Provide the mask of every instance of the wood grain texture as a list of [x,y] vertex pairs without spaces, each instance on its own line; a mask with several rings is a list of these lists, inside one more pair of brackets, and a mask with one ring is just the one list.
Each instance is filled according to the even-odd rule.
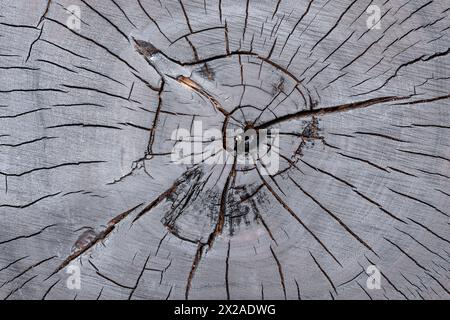
[[[0,5],[0,237],[0,298],[7,299],[449,299],[450,281],[450,5],[448,1],[426,0],[309,0],[207,0],[1,0]],[[280,130],[280,172],[266,177],[254,168],[244,168],[231,158],[226,165],[184,165],[171,163],[172,132],[178,128],[192,129],[193,121],[202,121],[203,129],[240,128],[243,124]],[[381,290],[368,290],[366,268],[375,264],[382,272]],[[81,267],[81,290],[68,289],[66,267],[71,264]],[[368,29],[366,8],[373,3],[381,7],[381,29]],[[81,30],[67,28],[70,5],[80,6]]]

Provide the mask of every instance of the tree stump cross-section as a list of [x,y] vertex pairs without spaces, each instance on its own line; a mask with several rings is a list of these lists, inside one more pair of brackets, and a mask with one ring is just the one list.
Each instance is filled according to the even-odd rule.
[[[449,299],[450,280],[450,3],[433,0],[300,0],[130,0],[3,0],[0,4],[0,228],[0,299]],[[278,141],[265,150],[276,158],[276,170],[272,172],[262,158],[249,151],[260,147],[264,132],[266,141]],[[182,152],[182,161],[174,161],[174,149]],[[190,146],[187,154],[179,146]]]

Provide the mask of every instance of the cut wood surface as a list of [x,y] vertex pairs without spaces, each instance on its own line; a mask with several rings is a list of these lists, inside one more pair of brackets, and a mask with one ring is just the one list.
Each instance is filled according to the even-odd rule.
[[[450,2],[433,0],[280,0],[274,1],[240,0],[1,0],[0,13],[0,299],[449,299],[450,281]],[[172,162],[173,131],[183,128],[191,132],[200,121],[203,128],[224,132],[228,129],[279,129],[279,171],[266,176],[259,166],[244,166],[231,157],[223,164],[181,164]],[[366,286],[372,264],[381,272],[381,289]],[[70,265],[80,268],[81,289],[70,288]],[[373,28],[368,25],[373,17],[372,4],[381,10],[379,24]]]

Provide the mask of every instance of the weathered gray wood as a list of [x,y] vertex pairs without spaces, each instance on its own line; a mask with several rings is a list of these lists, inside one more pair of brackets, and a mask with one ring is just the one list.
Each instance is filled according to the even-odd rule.
[[[450,287],[450,182],[450,66],[450,4],[445,1],[374,1],[382,9],[381,28],[369,30],[367,26],[369,0],[190,1],[184,0],[70,0],[48,1],[3,0],[0,5],[0,176],[0,297],[6,299],[261,299],[448,299]],[[170,163],[171,133],[178,128],[191,128],[193,120],[201,120],[204,128],[221,129],[228,113],[237,108],[228,120],[230,129],[242,122],[257,119],[255,127],[281,129],[281,172],[270,177],[232,165],[183,165]],[[381,290],[366,289],[367,266],[375,265],[382,271]],[[69,264],[81,267],[81,290],[70,290],[66,283]],[[81,8],[81,30],[71,30],[66,24],[71,4]],[[150,44],[164,54],[149,52]]]

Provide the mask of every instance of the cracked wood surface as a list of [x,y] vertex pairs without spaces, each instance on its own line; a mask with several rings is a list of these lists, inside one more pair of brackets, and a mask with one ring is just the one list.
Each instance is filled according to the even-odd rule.
[[[194,0],[1,0],[0,5],[0,184],[0,299],[448,299],[450,292],[450,5],[449,1],[405,0],[276,0]],[[280,129],[280,171],[268,177],[257,167],[244,167],[231,157],[223,164],[171,164],[172,132],[180,128],[192,129],[194,121],[202,121],[203,129],[263,128]],[[81,290],[68,290],[66,267],[72,263],[81,269]],[[366,10],[371,3],[381,7],[381,29],[368,30]],[[376,264],[382,275],[380,290],[368,290],[366,268]],[[71,30],[66,24],[70,5],[80,6],[81,30]],[[235,142],[222,140],[224,148]]]

